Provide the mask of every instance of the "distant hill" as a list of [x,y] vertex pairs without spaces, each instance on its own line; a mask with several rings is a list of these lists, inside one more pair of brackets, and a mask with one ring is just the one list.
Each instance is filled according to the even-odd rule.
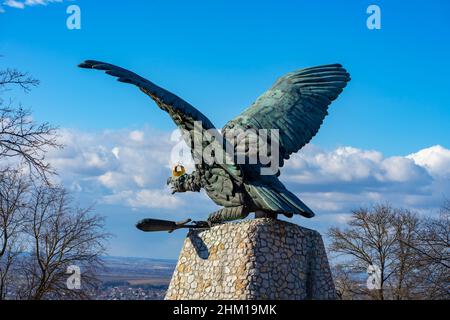
[[104,270],[101,271],[99,275],[102,282],[106,284],[119,283],[127,283],[130,285],[168,285],[175,267],[177,261],[175,260],[132,257],[126,257],[106,256],[102,258],[104,265]]

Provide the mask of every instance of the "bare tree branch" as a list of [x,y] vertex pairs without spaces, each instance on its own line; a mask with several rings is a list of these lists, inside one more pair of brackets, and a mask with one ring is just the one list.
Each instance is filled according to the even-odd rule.
[[[55,174],[55,172],[45,158],[46,153],[53,148],[59,148],[63,147],[57,141],[57,128],[45,122],[39,124],[34,121],[30,111],[21,107],[13,107],[12,100],[6,102],[0,98],[0,160],[2,160],[2,166],[14,166],[25,164],[32,176],[39,177],[49,184],[49,175]],[[0,93],[1,93],[12,87],[17,86],[27,92],[33,87],[38,85],[39,81],[26,74],[14,69],[8,69],[4,70],[0,70]],[[0,168],[1,171],[6,168]]]
[[12,268],[18,255],[24,251],[21,241],[21,233],[24,227],[24,210],[26,206],[26,196],[30,185],[28,181],[19,170],[11,170],[0,173],[0,300],[5,299],[9,288],[9,284],[13,281]]
[[[31,112],[21,107],[13,107],[13,100],[6,101],[0,98],[0,300],[5,298],[28,299],[80,299],[87,298],[90,290],[97,284],[97,269],[101,267],[100,255],[104,252],[104,242],[108,235],[103,232],[103,218],[91,213],[91,209],[82,209],[74,206],[65,190],[50,183],[49,177],[55,173],[46,159],[46,154],[50,149],[63,147],[57,142],[57,129],[46,122],[40,124],[33,120]],[[26,92],[40,83],[28,75],[13,69],[0,70],[0,95],[16,86]],[[82,290],[72,290],[67,287],[67,266],[78,265],[82,271]]]
[[[406,209],[395,209],[388,205],[377,205],[370,209],[363,208],[354,211],[348,228],[344,230],[332,227],[328,232],[331,242],[329,249],[332,254],[349,259],[344,263],[340,263],[340,267],[335,269],[337,282],[341,289],[343,298],[362,299],[447,299],[450,295],[449,249],[450,226],[448,205],[443,207],[443,212],[439,218],[430,218],[420,219],[417,215]],[[363,283],[357,284],[367,267],[373,264],[380,268],[380,290],[368,290]]]
[[18,86],[26,92],[30,91],[32,87],[39,85],[39,81],[35,79],[26,73],[21,72],[16,69],[11,69],[9,68],[5,70],[0,70],[0,90],[4,90],[11,86]]
[[[103,230],[103,218],[90,213],[90,209],[82,209],[73,207],[66,191],[61,188],[44,186],[34,192],[28,214],[30,221],[27,225],[27,232],[32,244],[32,257],[24,262],[22,269],[27,272],[23,275],[27,281],[20,291],[20,297],[34,300],[47,299],[81,299],[88,298],[89,290],[95,287],[97,283],[96,271],[102,266],[100,256],[105,251],[104,242],[108,236]],[[80,267],[82,271],[83,286],[82,290],[70,290],[65,283],[68,277],[66,273],[67,267],[75,264]]]

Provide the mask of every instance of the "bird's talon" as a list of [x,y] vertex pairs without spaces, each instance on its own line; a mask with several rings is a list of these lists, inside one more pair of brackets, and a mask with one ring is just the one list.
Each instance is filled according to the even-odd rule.
[[211,226],[209,222],[210,221],[193,221],[193,224],[198,227],[210,228]]

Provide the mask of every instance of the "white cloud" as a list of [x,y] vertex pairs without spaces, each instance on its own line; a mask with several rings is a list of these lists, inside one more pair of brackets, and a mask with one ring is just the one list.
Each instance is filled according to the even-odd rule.
[[24,9],[25,5],[25,3],[14,0],[6,0],[3,4],[6,6],[18,9]]
[[408,159],[412,159],[416,164],[423,167],[433,176],[438,178],[441,177],[445,177],[450,178],[450,150],[444,148],[444,147],[438,145],[429,148],[423,149],[416,153],[407,156]]
[[144,140],[145,134],[143,131],[137,130],[133,130],[135,131],[131,131],[129,134],[130,139],[137,142],[142,142]]
[[155,189],[144,189],[135,192],[130,190],[125,191],[121,191],[117,193],[110,195],[104,196],[104,202],[110,204],[125,204],[133,208],[158,209],[165,208],[171,209],[179,207],[186,204],[183,201],[176,197],[172,196],[166,191]]
[[446,195],[450,195],[450,151],[441,146],[434,146],[407,156],[384,157],[381,152],[364,150],[349,147],[341,147],[331,151],[326,151],[310,145],[286,162],[286,166],[282,171],[281,178],[291,190],[295,192],[303,200],[316,212],[335,213],[349,212],[353,208],[370,205],[376,202],[389,202],[396,206],[403,206],[421,211],[434,210],[440,205]]
[[68,186],[72,186],[80,192],[97,192],[96,197],[102,200],[107,198],[110,204],[113,198],[120,201],[119,197],[110,197],[116,195],[134,192],[136,200],[126,203],[144,207],[149,205],[143,205],[145,198],[154,201],[157,197],[149,198],[150,193],[138,193],[144,189],[162,189],[166,186],[164,182],[170,174],[169,158],[172,143],[168,134],[156,132],[151,130],[143,131],[138,134],[134,131],[122,130],[88,134],[69,130],[62,130],[60,140],[66,147],[62,150],[57,150],[49,152],[49,160],[59,173],[58,180]]
[[351,147],[341,147],[329,152],[320,149],[312,145],[308,145],[300,153],[296,154],[288,161],[284,170],[288,172],[288,177],[284,177],[289,181],[294,181],[300,183],[316,185],[323,185],[327,183],[334,183],[338,182],[342,184],[359,182],[373,184],[373,183],[404,182],[426,178],[428,174],[424,167],[416,165],[413,160],[406,157],[396,157],[384,158],[381,152],[364,150]]
[[40,5],[47,5],[48,3],[57,2],[62,2],[62,0],[26,0],[25,3],[25,4],[29,6]]
[[[30,6],[47,5],[51,3],[60,3],[64,1],[62,0],[26,0],[22,1],[16,0],[5,0],[3,3],[4,6],[17,9],[25,9],[25,7]],[[5,12],[3,8],[0,5],[0,11],[1,13]]]
[[[313,145],[309,145],[290,159],[282,170],[281,179],[289,189],[295,193],[316,212],[319,221],[326,219],[336,222],[344,221],[351,209],[372,204],[376,202],[390,202],[394,205],[425,211],[437,208],[441,203],[444,196],[450,194],[450,150],[440,146],[431,147],[406,156],[385,157],[381,152],[350,147],[342,147],[329,151],[323,150]],[[171,150],[178,143],[171,140],[169,134],[145,128],[141,130],[126,130],[106,131],[98,133],[83,133],[67,130],[62,132],[61,142],[67,146],[64,150],[50,152],[50,161],[59,172],[59,180],[80,195],[88,195],[101,203],[122,205],[134,209],[160,209],[181,211],[211,208],[214,204],[203,194],[179,194],[172,196],[165,183],[171,172]]]

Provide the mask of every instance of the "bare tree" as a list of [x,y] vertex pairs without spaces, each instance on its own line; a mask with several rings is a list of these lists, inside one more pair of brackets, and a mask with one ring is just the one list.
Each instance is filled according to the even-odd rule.
[[414,292],[417,297],[428,299],[450,299],[450,217],[450,205],[448,201],[443,204],[439,217],[429,217],[422,220],[415,236],[416,241],[412,242],[402,238],[402,244],[414,253],[416,259],[413,264],[417,271],[414,278]]
[[438,218],[429,218],[424,221],[419,237],[419,241],[420,245],[416,248],[422,255],[423,259],[430,263],[439,264],[448,269],[450,269],[450,201],[446,201],[442,207]]
[[356,272],[346,265],[342,264],[337,264],[332,267],[332,271],[337,294],[340,300],[361,300],[366,298],[366,291],[359,280],[354,276],[358,273]]
[[372,291],[366,291],[367,295],[380,300],[385,299],[386,282],[393,272],[392,268],[396,260],[395,250],[396,234],[392,227],[393,223],[393,209],[387,205],[378,205],[371,210],[363,208],[353,211],[352,219],[349,223],[350,228],[346,230],[341,230],[337,228],[330,228],[329,235],[332,241],[329,249],[333,253],[350,257],[350,261],[347,263],[349,267],[360,272],[365,272],[369,266],[376,266],[380,269],[379,289]]
[[[5,166],[15,165],[22,163],[27,165],[30,173],[38,176],[48,183],[48,175],[54,173],[49,164],[45,159],[45,154],[49,149],[62,147],[57,141],[57,135],[56,128],[47,123],[38,124],[32,119],[30,111],[20,107],[13,107],[11,99],[7,102],[0,98],[0,160],[3,161],[1,170],[6,170]],[[40,83],[25,73],[22,73],[14,69],[7,69],[5,70],[0,70],[0,94],[15,86],[17,86],[27,92],[33,87]],[[12,160],[13,164],[7,161]]]
[[[96,272],[102,266],[100,257],[104,250],[103,244],[108,235],[103,232],[103,218],[96,215],[91,214],[89,209],[82,209],[73,207],[66,191],[62,188],[45,186],[35,190],[29,203],[28,214],[29,219],[26,230],[30,245],[29,249],[31,253],[30,259],[24,259],[22,267],[24,282],[19,291],[19,297],[23,299],[78,299],[88,298],[90,289],[96,287],[97,281]],[[82,288],[78,289],[69,288],[66,282],[69,276],[67,273],[68,267],[75,265],[82,270]]]
[[393,228],[396,236],[394,248],[394,255],[395,259],[392,268],[392,276],[390,290],[391,298],[398,300],[414,298],[415,294],[414,293],[417,287],[417,271],[419,258],[416,252],[410,247],[418,242],[417,234],[421,227],[419,219],[417,215],[408,210],[402,209],[394,210]]
[[[341,268],[335,276],[339,285],[348,291],[349,283],[355,288],[354,280],[361,284],[355,287],[361,289],[360,293],[351,292],[354,299],[355,295],[362,299],[447,299],[450,293],[449,281],[450,277],[449,270],[447,266],[449,251],[448,240],[450,227],[448,217],[420,219],[417,214],[405,209],[395,209],[388,205],[377,205],[370,209],[363,208],[354,211],[348,229],[330,228],[329,235],[331,239],[330,252],[338,257],[346,259]],[[379,270],[378,289],[370,290],[366,287],[364,281],[367,277],[362,277],[369,266],[376,266]],[[341,271],[345,270],[347,274]]]
[[23,252],[23,245],[21,236],[24,226],[25,217],[26,195],[29,189],[29,182],[19,170],[9,170],[0,174],[0,300],[5,299],[11,283],[15,280],[12,273],[15,261],[18,255]]
[[[14,107],[11,99],[6,102],[0,97],[0,299],[10,298],[25,299],[80,299],[88,297],[89,291],[97,282],[96,271],[101,266],[100,255],[104,250],[103,244],[107,236],[103,231],[103,219],[91,213],[90,209],[82,209],[74,206],[65,190],[52,185],[49,179],[55,173],[45,157],[49,149],[62,147],[58,144],[56,128],[47,123],[38,124],[31,118],[31,112],[20,107]],[[0,95],[17,86],[27,93],[40,82],[30,76],[14,69],[0,70]],[[82,272],[82,288],[78,290],[68,287],[66,281],[70,275],[66,273],[68,266],[78,266]]]

